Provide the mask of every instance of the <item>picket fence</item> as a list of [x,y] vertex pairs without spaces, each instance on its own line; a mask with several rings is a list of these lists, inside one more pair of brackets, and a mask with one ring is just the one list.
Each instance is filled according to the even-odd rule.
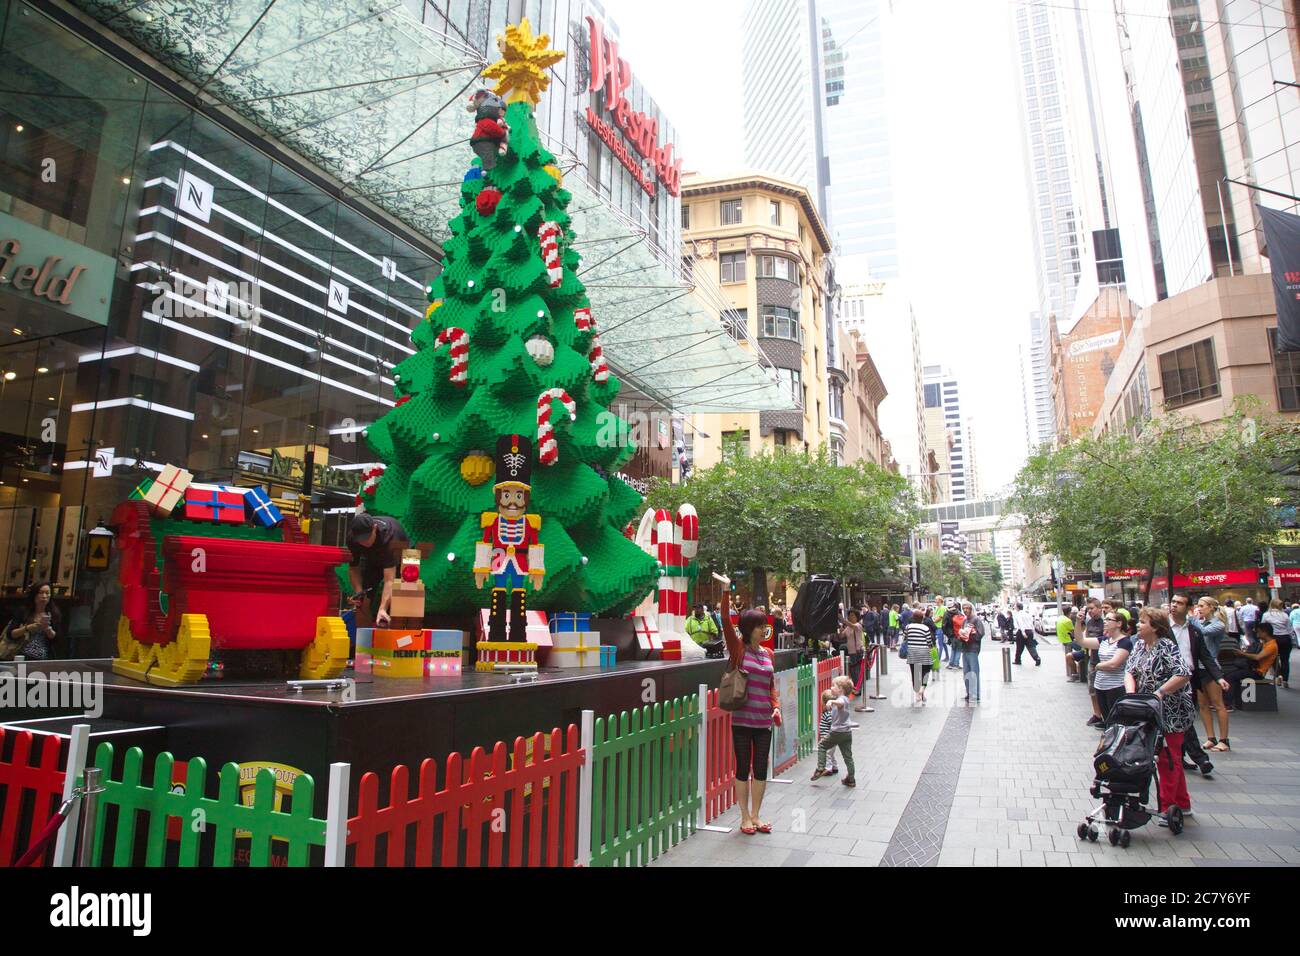
[[[474,750],[467,759],[454,752],[442,764],[427,758],[414,775],[406,765],[394,766],[385,783],[377,773],[365,773],[357,783],[356,810],[349,818],[350,766],[331,765],[325,818],[314,817],[317,784],[309,774],[297,775],[289,792],[278,791],[271,770],[260,770],[249,793],[241,793],[238,765],[228,762],[216,775],[216,796],[211,798],[206,760],[190,758],[181,785],[174,783],[175,757],[159,753],[146,780],[142,751],[132,747],[119,756],[110,743],[99,744],[92,763],[101,773],[89,859],[92,866],[359,866],[638,866],[653,861],[735,805],[731,714],[718,706],[717,691],[701,684],[698,693],[600,718],[585,710],[582,724]],[[77,729],[68,748],[58,736],[0,729],[0,867],[10,867],[44,828],[81,776],[86,762],[85,729]],[[818,692],[843,670],[842,658],[797,667],[797,756],[806,757],[815,748]],[[56,850],[38,855],[36,865],[71,865],[76,811],[60,831]]]

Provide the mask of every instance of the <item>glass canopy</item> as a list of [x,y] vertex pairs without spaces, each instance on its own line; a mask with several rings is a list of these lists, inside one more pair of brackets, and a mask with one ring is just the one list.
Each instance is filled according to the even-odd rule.
[[[460,183],[468,163],[470,122],[462,105],[487,62],[460,39],[418,23],[404,3],[391,0],[73,0],[81,10],[160,61],[209,96],[334,176],[346,188],[439,244],[448,236],[448,221],[458,213]],[[695,291],[680,276],[680,262],[655,248],[642,229],[601,198],[588,184],[583,164],[566,144],[549,142],[566,175],[565,185],[574,196],[570,210],[584,262],[579,273],[589,292],[604,351],[614,371],[650,397],[681,411],[771,410],[793,408],[792,396],[779,388],[756,347],[737,343],[717,320],[717,296]]]

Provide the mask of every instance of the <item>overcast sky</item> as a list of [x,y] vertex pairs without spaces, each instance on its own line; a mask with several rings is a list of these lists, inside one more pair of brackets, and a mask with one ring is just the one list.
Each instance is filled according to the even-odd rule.
[[[919,319],[924,363],[951,366],[959,379],[964,414],[975,418],[975,449],[982,488],[989,492],[1010,481],[1024,458],[1026,433],[1017,345],[1028,355],[1028,314],[1034,307],[1030,222],[1015,91],[1016,62],[1008,0],[895,0],[892,40],[903,68],[890,78],[896,124],[893,145],[903,275]],[[607,13],[619,25],[621,53],[678,130],[678,150],[686,169],[719,175],[743,167],[740,0],[604,0]]]

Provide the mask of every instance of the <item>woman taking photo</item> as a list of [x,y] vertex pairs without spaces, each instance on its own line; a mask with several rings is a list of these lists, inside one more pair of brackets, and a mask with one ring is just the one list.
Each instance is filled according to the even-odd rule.
[[5,641],[1,642],[13,650],[10,656],[22,656],[28,660],[39,661],[48,659],[51,655],[51,645],[58,636],[61,626],[59,612],[51,602],[52,592],[50,583],[38,583],[28,591],[22,604],[14,615],[4,633]]
[[1171,629],[1167,611],[1147,606],[1139,612],[1138,635],[1126,664],[1125,688],[1128,693],[1154,694],[1161,702],[1165,730],[1164,745],[1157,758],[1158,810],[1164,817],[1160,825],[1167,826],[1169,808],[1177,805],[1185,816],[1190,814],[1191,808],[1182,759],[1184,733],[1194,725],[1194,707],[1189,683],[1190,669],[1183,659]]
[[[1223,693],[1232,687],[1227,679],[1222,677],[1216,679],[1203,667],[1198,670],[1199,686],[1195,689],[1202,721],[1208,735],[1203,744],[1204,750],[1222,752],[1230,750],[1229,733],[1229,717]],[[1199,622],[1201,637],[1211,658],[1217,661],[1227,635],[1227,615],[1214,598],[1206,596],[1199,599],[1192,612]],[[1214,734],[1214,713],[1218,715],[1220,733],[1217,739]]]
[[1131,623],[1127,617],[1113,609],[1106,612],[1103,619],[1103,633],[1100,638],[1084,636],[1078,637],[1078,642],[1085,650],[1098,652],[1098,663],[1094,669],[1093,683],[1101,713],[1103,729],[1108,722],[1111,706],[1125,694],[1125,669],[1130,654],[1133,648]]
[[760,812],[766,786],[773,725],[780,723],[781,718],[774,678],[774,665],[771,652],[761,645],[768,627],[766,614],[756,609],[745,610],[740,614],[737,625],[733,626],[729,612],[729,579],[715,575],[724,585],[721,604],[721,616],[731,669],[741,669],[746,677],[744,705],[732,712],[733,747],[735,756],[735,787],[741,815],[741,832],[746,835],[772,832],[772,824],[761,819]]

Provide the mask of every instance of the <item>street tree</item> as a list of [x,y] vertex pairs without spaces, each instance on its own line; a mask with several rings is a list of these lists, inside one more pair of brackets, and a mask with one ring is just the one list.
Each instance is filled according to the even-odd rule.
[[810,454],[776,452],[753,455],[728,451],[717,465],[695,471],[686,482],[675,485],[660,480],[651,486],[647,506],[672,508],[689,501],[697,510],[701,526],[700,567],[723,571],[774,572],[795,585],[808,573],[830,574],[838,578],[879,576],[895,573],[907,538],[919,520],[919,510],[907,479],[863,461],[840,467],[826,449]]
[[1230,415],[1211,423],[1200,423],[1172,414],[1150,421],[1136,437],[1122,433],[1080,438],[1056,450],[1042,450],[1033,455],[1017,477],[1007,510],[1023,517],[1022,543],[1033,553],[1056,555],[1069,565],[1101,572],[1107,566],[1147,567],[1147,587],[1162,562],[1171,583],[1178,568],[1245,563],[1269,540],[1277,528],[1278,504],[1286,493],[1281,470],[1300,456],[1300,428],[1295,423],[1262,417],[1255,402],[1239,402]]

